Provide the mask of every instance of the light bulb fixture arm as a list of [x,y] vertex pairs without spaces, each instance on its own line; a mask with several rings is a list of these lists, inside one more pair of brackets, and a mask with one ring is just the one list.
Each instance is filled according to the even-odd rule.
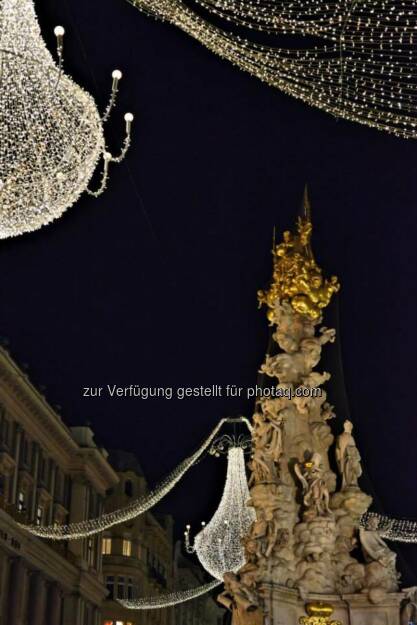
[[107,187],[107,183],[109,175],[109,167],[111,160],[112,162],[112,157],[111,153],[106,151],[103,155],[103,168],[102,172],[100,185],[96,191],[87,188],[86,191],[89,195],[96,198],[103,194]]
[[64,61],[63,57],[64,41],[65,29],[61,26],[57,26],[54,28],[54,32],[56,39],[57,46],[58,66],[58,74],[56,83],[55,90],[57,89],[63,72],[63,61]]
[[124,117],[125,123],[126,124],[125,129],[125,136],[122,148],[120,154],[116,157],[111,157],[111,162],[118,163],[122,162],[126,156],[130,146],[131,142],[131,128],[134,117],[131,113],[126,113]]
[[105,123],[109,118],[112,111],[116,104],[117,96],[119,89],[119,82],[123,75],[121,71],[116,68],[112,73],[112,85],[110,97],[108,104],[106,108],[102,117],[102,122]]

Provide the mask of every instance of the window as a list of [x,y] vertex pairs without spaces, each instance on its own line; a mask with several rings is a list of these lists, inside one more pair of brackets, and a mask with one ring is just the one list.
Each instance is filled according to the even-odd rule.
[[29,464],[30,456],[29,451],[30,449],[28,439],[27,441],[26,436],[23,441],[22,458],[22,463],[26,466],[30,465]]
[[17,508],[19,512],[21,512],[25,511],[25,494],[23,491],[19,491],[18,495],[17,504]]
[[117,598],[119,599],[123,599],[124,597],[124,592],[125,578],[123,577],[118,577],[117,590]]
[[112,551],[112,539],[108,537],[104,537],[102,540],[102,555],[110,555]]
[[1,435],[2,441],[4,445],[9,446],[9,422],[4,416],[3,418],[1,430]]
[[47,462],[43,456],[41,456],[40,460],[39,477],[40,481],[44,484],[46,484],[47,472]]
[[126,496],[131,497],[133,496],[133,484],[131,480],[126,480],[124,484],[124,490]]
[[36,516],[35,521],[36,525],[38,526],[42,525],[44,511],[42,506],[37,506],[36,512]]
[[87,541],[87,562],[91,567],[94,563],[94,539],[90,536]]
[[132,541],[129,539],[123,539],[122,550],[123,556],[130,557],[132,552]]
[[134,599],[134,591],[133,580],[132,578],[128,578],[127,589],[127,599],[130,600]]
[[[113,600],[114,598],[114,588],[115,580],[114,576],[107,576],[106,579],[106,587],[109,593],[108,598],[108,599]],[[110,620],[110,625],[112,625],[112,623]]]

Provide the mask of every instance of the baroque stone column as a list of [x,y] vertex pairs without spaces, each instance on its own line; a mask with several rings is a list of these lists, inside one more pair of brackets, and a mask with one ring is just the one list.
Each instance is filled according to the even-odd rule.
[[20,457],[20,453],[22,433],[23,431],[19,424],[16,430],[16,446],[14,459],[15,461],[15,466],[13,478],[12,491],[12,496],[11,503],[14,504],[16,503],[17,495],[18,481],[19,471]]
[[[87,518],[88,496],[88,484],[80,478],[72,480],[71,496],[69,516],[69,522],[72,523],[82,522]],[[77,540],[69,542],[69,547],[70,550],[80,561],[85,559],[85,555],[84,551],[85,547],[85,540]]]
[[37,495],[38,480],[39,464],[39,446],[40,445],[36,444],[34,450],[35,455],[34,460],[34,477],[33,492],[31,509],[31,513],[30,517],[31,521],[34,521],[36,513]]
[[52,583],[49,588],[48,596],[47,609],[47,614],[46,625],[60,625],[61,621],[62,605],[62,592],[60,588],[58,583]]
[[8,597],[9,581],[11,573],[11,566],[14,560],[10,556],[3,552],[0,559],[1,564],[0,589],[0,615],[6,615],[7,613]]
[[46,598],[47,590],[46,584],[47,584],[46,580],[40,571],[34,571],[31,575],[30,583],[29,602],[29,607],[28,611],[29,619],[29,625],[44,625],[45,621]]
[[24,625],[23,621],[26,602],[27,591],[26,568],[22,558],[17,557],[12,561],[9,584],[8,601],[7,620],[6,622],[11,625]]
[[80,594],[73,593],[73,594],[65,596],[63,603],[63,610],[62,625],[82,625],[81,614],[82,600]]
[[[335,341],[335,331],[322,325],[324,310],[339,287],[336,277],[326,278],[314,258],[311,246],[312,227],[307,196],[305,196],[305,214],[299,218],[295,232],[284,232],[283,241],[274,247],[273,279],[269,289],[258,293],[259,302],[267,306],[273,341],[260,371],[264,376],[264,385],[259,388],[253,421],[250,490],[249,504],[255,509],[256,519],[244,540],[246,563],[235,576],[225,575],[225,592],[229,595],[234,625],[284,625],[307,624],[338,625],[338,619],[345,625],[398,625],[401,596],[398,592],[398,578],[395,553],[383,542],[373,519],[363,520],[373,499],[361,490],[359,482],[362,472],[362,460],[353,435],[353,423],[345,420],[343,432],[329,425],[335,415],[323,386],[332,376],[319,368],[323,347]],[[337,620],[317,620],[317,613],[312,614],[306,609],[328,604],[325,610]],[[363,557],[358,557],[357,546],[361,547]],[[336,464],[337,474],[331,469]]]

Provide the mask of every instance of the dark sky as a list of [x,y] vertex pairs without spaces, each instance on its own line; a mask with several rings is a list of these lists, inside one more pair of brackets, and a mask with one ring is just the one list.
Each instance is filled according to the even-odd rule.
[[[145,17],[124,0],[53,1],[36,2],[46,40],[53,47],[52,27],[58,23],[66,26],[65,70],[94,95],[103,110],[107,100],[112,68],[124,71],[118,108],[107,132],[111,149],[116,151],[123,134],[122,114],[129,109],[136,115],[133,146],[125,164],[112,168],[108,192],[97,201],[85,195],[62,219],[36,233],[1,243],[0,333],[9,339],[11,352],[20,363],[28,363],[32,381],[46,386],[47,399],[62,406],[62,416],[68,424],[92,423],[100,443],[136,452],[151,482],[157,481],[197,446],[222,416],[252,412],[252,402],[242,399],[149,401],[82,398],[82,387],[137,383],[142,386],[253,385],[265,351],[268,331],[264,313],[257,310],[256,291],[268,281],[271,271],[270,249],[273,224],[279,232],[293,224],[305,182],[309,182],[313,206],[315,254],[326,271],[339,275],[343,287],[339,297],[341,347],[351,420],[381,512],[417,519],[416,318],[417,144],[335,118],[281,94],[220,60],[177,29]],[[206,458],[166,500],[162,508],[175,513],[179,531],[186,521],[208,520],[220,493],[224,462]],[[401,549],[407,581],[417,583],[417,547]],[[349,416],[346,403],[328,391],[341,419]]]

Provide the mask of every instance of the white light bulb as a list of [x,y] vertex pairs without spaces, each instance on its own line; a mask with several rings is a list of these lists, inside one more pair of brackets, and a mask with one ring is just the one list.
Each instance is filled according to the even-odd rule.
[[63,37],[65,33],[65,29],[61,26],[56,26],[54,29],[54,33],[56,37]]
[[126,113],[124,116],[124,120],[129,123],[133,122],[134,118],[133,114],[131,113]]
[[122,78],[122,72],[120,70],[116,69],[112,71],[112,78],[118,81],[119,80]]

